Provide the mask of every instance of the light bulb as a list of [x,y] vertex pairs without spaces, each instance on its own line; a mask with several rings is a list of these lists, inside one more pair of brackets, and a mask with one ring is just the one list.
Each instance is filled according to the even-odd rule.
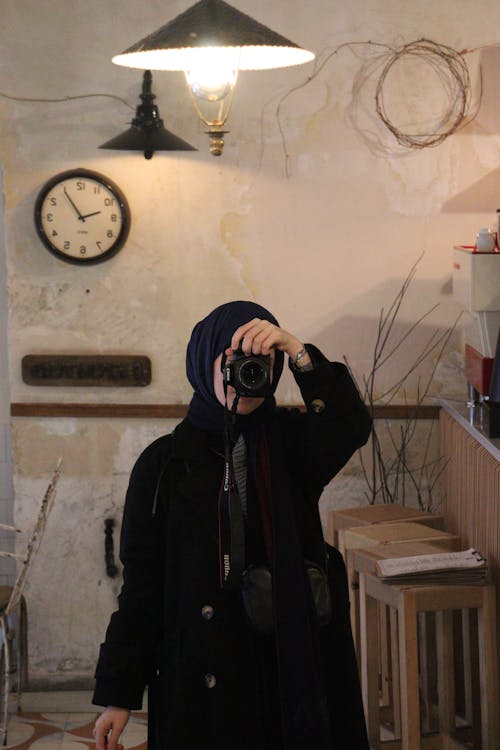
[[208,47],[193,50],[185,70],[186,79],[191,91],[196,98],[211,102],[220,102],[232,93],[237,79],[239,68],[239,50],[235,48],[220,48]]

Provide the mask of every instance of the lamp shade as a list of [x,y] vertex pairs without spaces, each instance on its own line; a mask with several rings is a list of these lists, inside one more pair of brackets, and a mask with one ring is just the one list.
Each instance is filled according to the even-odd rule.
[[163,127],[159,128],[140,128],[133,126],[100,146],[101,149],[130,150],[139,150],[151,155],[156,151],[169,151],[176,150],[193,151],[197,150],[196,148]]
[[170,151],[174,150],[195,151],[196,148],[166,129],[163,124],[158,108],[154,103],[155,96],[152,92],[152,73],[147,69],[143,75],[142,92],[140,96],[142,103],[136,108],[136,115],[128,129],[98,147],[104,149],[143,151],[146,159],[150,159],[155,151]]
[[113,58],[114,63],[133,68],[172,71],[189,69],[193,64],[193,59],[215,48],[232,49],[237,56],[239,70],[259,70],[291,66],[307,62],[314,58],[314,53],[304,49],[221,0],[202,0],[157,30]]

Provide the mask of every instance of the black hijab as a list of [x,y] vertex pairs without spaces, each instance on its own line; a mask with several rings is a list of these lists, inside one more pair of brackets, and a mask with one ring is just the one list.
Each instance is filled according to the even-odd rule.
[[[215,359],[229,347],[233,335],[237,328],[255,318],[269,321],[275,325],[279,325],[275,317],[263,307],[251,301],[237,301],[220,305],[194,327],[187,349],[186,364],[187,377],[194,390],[194,394],[188,409],[188,418],[198,428],[211,433],[222,433],[224,426],[224,408],[218,400],[214,390],[213,371]],[[275,405],[274,393],[283,369],[284,354],[276,349],[275,355],[271,393],[253,414],[236,417],[240,427],[258,424],[263,421],[274,411]]]

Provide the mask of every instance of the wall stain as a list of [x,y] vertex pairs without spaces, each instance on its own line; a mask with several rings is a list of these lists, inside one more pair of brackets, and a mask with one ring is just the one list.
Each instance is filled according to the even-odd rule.
[[252,295],[256,296],[256,282],[255,275],[252,268],[251,258],[252,246],[256,240],[252,233],[248,215],[235,212],[228,212],[220,219],[220,235],[226,249],[233,260],[238,264],[242,282]]
[[55,421],[51,420],[50,431],[41,424],[30,420],[13,423],[13,452],[15,457],[16,473],[23,477],[37,478],[50,477],[59,456],[63,457],[63,476],[68,477],[110,477],[120,439],[120,432],[107,424],[97,422],[87,426],[80,422],[70,434],[63,429],[57,434]]

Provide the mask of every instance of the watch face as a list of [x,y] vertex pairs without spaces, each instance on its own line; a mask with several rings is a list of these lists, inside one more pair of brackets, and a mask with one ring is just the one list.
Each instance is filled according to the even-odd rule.
[[35,207],[35,222],[37,231],[45,246],[59,258],[68,262],[80,264],[98,263],[112,257],[123,245],[128,235],[130,224],[130,212],[124,194],[111,180],[95,172],[83,169],[76,169],[57,175],[44,185],[38,196]]

